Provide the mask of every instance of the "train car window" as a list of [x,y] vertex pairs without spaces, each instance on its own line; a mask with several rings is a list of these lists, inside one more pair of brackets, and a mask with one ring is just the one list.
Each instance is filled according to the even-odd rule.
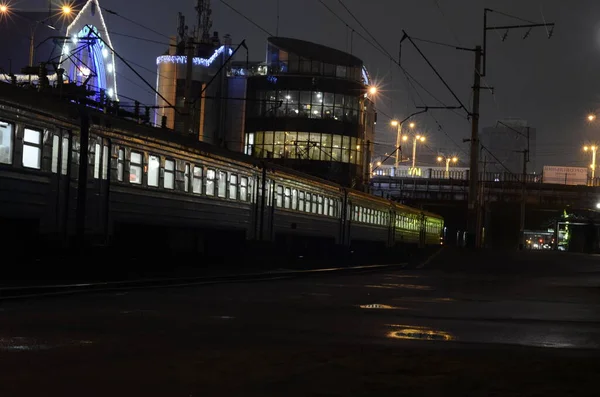
[[54,173],[58,173],[59,158],[60,146],[60,137],[57,135],[53,135],[52,147],[51,168],[51,172]]
[[305,207],[305,194],[303,191],[299,191],[298,194],[298,210],[300,211],[304,211]]
[[226,172],[219,171],[218,176],[218,197],[225,198],[227,193],[226,189],[227,183],[227,176]]
[[123,148],[119,148],[118,152],[117,167],[117,177],[118,181],[122,182],[124,177],[124,161],[125,151]]
[[174,160],[167,160],[169,159],[165,160],[163,185],[165,189],[174,189],[175,181],[175,164]]
[[71,175],[74,175],[76,179],[78,176],[78,171],[80,156],[80,145],[79,136],[73,135],[71,139]]
[[237,195],[238,191],[238,176],[233,174],[230,174],[229,183],[229,198],[234,200],[238,199]]
[[316,194],[312,194],[311,198],[312,206],[312,211],[311,211],[313,214],[317,214],[318,206],[318,199]]
[[130,174],[129,179],[130,183],[135,184],[142,184],[142,154],[137,152],[132,151],[130,157]]
[[295,189],[293,189],[292,192],[292,198],[291,209],[293,210],[297,210],[298,206],[298,191]]
[[94,145],[94,149],[93,153],[91,153],[94,157],[94,178],[97,179],[100,177],[100,173],[101,153],[101,145],[97,143]]
[[283,205],[283,188],[281,185],[277,185],[276,190],[276,206],[278,207],[282,207]]
[[147,182],[148,186],[157,187],[159,186],[159,179],[160,161],[158,156],[154,155],[149,155],[148,159],[147,178],[148,176]]
[[[194,166],[193,171],[193,178],[192,189],[193,193],[197,194],[201,194],[202,193],[202,189],[203,171],[202,167],[196,166]],[[213,179],[214,177],[214,170],[213,172]]]
[[311,199],[312,201],[312,197],[310,193],[306,193],[305,208],[305,212],[311,212],[311,208],[312,204]]
[[323,196],[319,195],[317,198],[318,209],[317,207],[318,214],[323,215],[324,204],[323,203]]
[[24,132],[23,143],[22,165],[27,168],[40,169],[41,167],[41,131],[25,128]]
[[249,201],[251,202],[255,202],[256,196],[255,188],[254,185],[255,181],[254,178],[248,178],[248,192],[247,196]]
[[109,147],[106,145],[103,146],[102,159],[102,179],[105,180],[107,179],[109,170]]
[[243,201],[247,201],[248,199],[248,178],[246,177],[241,177],[240,180],[240,200]]
[[0,120],[0,163],[8,164],[12,164],[13,147],[14,137],[14,128],[13,124]]
[[335,215],[335,201],[334,199],[330,199],[329,201],[329,205],[328,212],[329,216],[334,217]]
[[61,162],[61,174],[63,175],[67,175],[68,168],[69,148],[69,137],[65,135],[62,139],[62,143]]
[[286,186],[284,193],[284,208],[289,209],[291,208],[291,189],[287,187]]
[[185,192],[189,192],[190,173],[190,165],[186,163],[185,165],[184,172],[184,190]]
[[327,197],[324,197],[323,212],[324,215],[328,215],[329,204],[329,200],[331,200]]
[[207,171],[206,180],[206,195],[210,196],[214,196],[215,194],[215,187],[216,171],[212,169],[208,169]]

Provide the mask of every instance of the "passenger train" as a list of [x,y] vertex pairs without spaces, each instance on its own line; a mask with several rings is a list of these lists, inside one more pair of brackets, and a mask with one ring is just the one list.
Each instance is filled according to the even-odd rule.
[[[0,89],[0,219],[4,243],[30,251],[37,245],[68,246],[78,234],[77,209],[85,213],[84,233],[86,244],[124,248],[134,253],[196,252],[216,255],[258,246],[262,249],[325,246],[349,248],[370,245],[388,248],[406,244],[422,247],[441,244],[443,220],[440,216],[348,188],[305,174],[178,135],[169,130],[147,126],[70,103],[56,101],[49,94],[33,93],[4,85]],[[81,117],[89,118],[88,167],[80,167],[82,134]],[[77,194],[86,185],[85,195]]]

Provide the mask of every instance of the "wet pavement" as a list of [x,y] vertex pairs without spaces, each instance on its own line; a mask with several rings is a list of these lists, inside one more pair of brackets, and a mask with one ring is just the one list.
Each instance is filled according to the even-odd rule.
[[548,252],[466,254],[448,249],[422,268],[349,275],[108,293],[0,302],[0,396],[60,395],[111,396],[130,395],[159,396],[253,395],[396,395],[400,392],[426,396],[549,395],[596,395],[595,376],[600,364],[600,257]]

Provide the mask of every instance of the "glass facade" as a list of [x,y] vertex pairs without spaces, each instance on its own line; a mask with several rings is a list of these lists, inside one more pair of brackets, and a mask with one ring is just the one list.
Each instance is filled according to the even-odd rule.
[[277,90],[261,91],[256,92],[256,101],[249,101],[249,117],[293,117],[317,119],[329,119],[354,123],[362,123],[361,110],[361,102],[360,97],[317,91]]
[[352,137],[322,133],[286,131],[269,131],[267,132],[256,132],[246,134],[246,154],[261,158],[282,158],[329,161],[357,164],[362,164],[361,152],[362,144],[362,139]]
[[301,74],[316,75],[362,82],[362,66],[352,66],[338,65],[324,62],[317,60],[312,60],[281,49],[273,44],[269,43],[267,57],[268,69],[271,74]]

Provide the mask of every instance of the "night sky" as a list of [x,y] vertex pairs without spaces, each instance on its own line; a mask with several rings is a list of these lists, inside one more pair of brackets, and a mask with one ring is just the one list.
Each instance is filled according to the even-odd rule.
[[[587,113],[600,110],[600,2],[593,0],[500,0],[496,1],[468,0],[372,0],[343,0],[345,4],[380,43],[396,58],[403,28],[411,36],[472,48],[482,42],[483,8],[487,7],[536,22],[553,22],[557,24],[552,38],[548,40],[545,28],[534,29],[526,40],[521,39],[525,30],[510,30],[505,41],[501,41],[502,32],[489,32],[487,76],[483,82],[495,88],[494,95],[482,91],[480,127],[495,125],[496,121],[511,117],[527,120],[531,126],[538,129],[537,160],[538,172],[545,165],[585,166],[590,161],[581,149],[582,145],[599,138],[600,126],[589,125],[585,118]],[[376,152],[381,153],[394,149],[385,145],[395,141],[395,132],[389,125],[388,116],[402,118],[415,111],[413,100],[419,105],[435,106],[440,104],[420,88],[408,90],[405,76],[398,67],[355,34],[350,48],[350,30],[316,0],[280,0],[280,15],[278,35],[302,39],[349,51],[363,59],[373,78],[379,83],[381,91],[377,104],[379,115]],[[167,38],[134,25],[122,18],[104,13],[116,52],[137,65],[136,69],[153,85],[156,79],[155,58],[167,50]],[[195,24],[194,0],[99,0],[102,6],[168,36],[176,34],[178,10],[184,13],[190,26]],[[466,120],[464,112],[455,114],[447,110],[432,110],[431,114],[419,115],[415,120],[428,138],[428,150],[454,153],[465,160],[469,145],[461,140],[470,136],[470,122]],[[474,58],[473,53],[425,43],[417,43],[464,103],[470,108]],[[235,44],[246,38],[252,60],[264,60],[267,35],[217,0],[213,0],[213,31],[231,34]],[[455,100],[406,40],[403,44],[402,65],[424,86],[447,105],[457,105]],[[277,0],[225,0],[273,35],[277,33]],[[118,64],[120,93],[153,105],[154,96],[132,72]],[[338,0],[322,0],[364,37],[369,37],[343,8]],[[491,15],[489,25],[517,24],[521,21],[499,15]],[[38,8],[48,3],[44,0],[21,0],[18,6]],[[11,48],[13,64],[17,58],[26,64],[28,53]],[[152,43],[126,37],[118,34],[137,36],[160,42]],[[26,46],[26,42],[13,36],[12,40]],[[0,63],[6,69],[7,53]]]

